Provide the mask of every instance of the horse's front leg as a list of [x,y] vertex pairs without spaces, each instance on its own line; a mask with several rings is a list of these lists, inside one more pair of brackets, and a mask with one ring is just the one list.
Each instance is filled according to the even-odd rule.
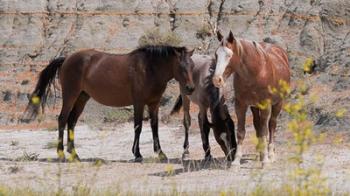
[[144,109],[144,105],[142,104],[134,104],[134,128],[135,134],[134,141],[132,149],[132,153],[134,154],[135,158],[135,162],[142,162],[143,158],[140,152],[139,146],[139,142],[140,136],[142,129],[143,113]]
[[182,159],[185,159],[189,157],[189,147],[188,134],[189,128],[191,125],[191,117],[189,113],[190,101],[186,95],[182,96],[183,103],[183,107],[184,115],[183,123],[185,130],[185,137],[183,146],[184,150],[182,157]]
[[159,106],[159,102],[156,103],[148,105],[150,118],[150,123],[152,131],[153,140],[154,146],[154,152],[157,153],[160,160],[161,161],[167,161],[167,156],[162,152],[159,140],[158,129],[158,116]]
[[261,161],[264,163],[262,164],[270,162],[268,155],[267,138],[268,133],[269,129],[269,122],[271,114],[271,106],[270,106],[265,109],[260,109],[260,124],[259,128],[260,128],[257,132],[258,142],[257,149],[260,155],[260,161]]
[[200,108],[200,111],[198,115],[198,120],[200,128],[202,142],[204,153],[205,151],[205,161],[210,161],[212,158],[210,150],[209,138],[210,126],[207,116],[207,109],[204,109]]
[[246,113],[248,106],[237,99],[235,101],[235,110],[237,118],[237,137],[238,143],[236,152],[233,164],[236,165],[240,165],[240,160],[242,157],[242,144],[245,137],[246,132],[245,125],[245,121]]

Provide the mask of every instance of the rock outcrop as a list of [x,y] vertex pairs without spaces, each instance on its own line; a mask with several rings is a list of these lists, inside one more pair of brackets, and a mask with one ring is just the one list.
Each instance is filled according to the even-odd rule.
[[[288,51],[294,80],[309,80],[309,85],[316,91],[321,86],[328,90],[319,92],[320,98],[328,97],[323,105],[318,106],[323,112],[316,112],[314,117],[319,126],[328,122],[324,116],[331,115],[340,107],[350,111],[350,104],[347,100],[350,90],[350,1],[336,0],[287,0],[283,1],[271,0],[198,0],[194,1],[180,0],[77,0],[73,1],[63,0],[1,0],[0,5],[0,84],[1,96],[2,101],[0,119],[1,124],[7,124],[15,121],[24,106],[26,99],[25,93],[29,93],[35,84],[35,76],[51,59],[57,56],[70,54],[74,51],[85,48],[95,48],[99,50],[116,53],[125,53],[137,47],[139,38],[148,31],[156,28],[164,32],[171,31],[180,36],[182,45],[197,48],[197,52],[211,54],[217,46],[217,42],[214,32],[219,29],[226,34],[230,29],[238,37],[260,41],[267,39],[275,41]],[[306,58],[314,59],[316,66],[314,75],[307,77],[303,75],[302,65]]]

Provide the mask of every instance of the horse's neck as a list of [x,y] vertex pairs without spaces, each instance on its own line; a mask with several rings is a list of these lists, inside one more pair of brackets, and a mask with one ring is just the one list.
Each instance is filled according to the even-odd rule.
[[160,65],[153,65],[155,66],[150,69],[153,69],[151,73],[151,78],[155,78],[158,82],[162,82],[166,83],[172,79],[174,78],[173,70],[172,68],[172,64],[170,63],[160,63]]
[[239,65],[236,67],[235,72],[242,78],[256,78],[260,73],[266,69],[267,69],[266,60],[266,56],[264,50],[261,45],[257,45],[255,48],[253,45],[249,45],[245,44],[244,46],[243,44]]

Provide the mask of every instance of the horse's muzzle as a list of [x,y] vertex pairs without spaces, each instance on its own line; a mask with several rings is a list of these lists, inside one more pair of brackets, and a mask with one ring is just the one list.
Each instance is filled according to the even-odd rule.
[[215,87],[220,88],[224,86],[224,79],[220,76],[214,76],[212,80],[213,83]]
[[185,86],[186,94],[190,95],[191,94],[192,94],[195,89],[196,88],[192,85],[187,85]]

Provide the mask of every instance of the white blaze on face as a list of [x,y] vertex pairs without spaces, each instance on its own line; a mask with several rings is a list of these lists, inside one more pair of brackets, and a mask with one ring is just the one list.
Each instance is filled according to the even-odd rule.
[[218,77],[222,78],[225,70],[228,65],[233,54],[232,50],[224,46],[222,46],[218,48],[216,52],[217,58],[217,62],[215,71],[214,76],[214,77]]

